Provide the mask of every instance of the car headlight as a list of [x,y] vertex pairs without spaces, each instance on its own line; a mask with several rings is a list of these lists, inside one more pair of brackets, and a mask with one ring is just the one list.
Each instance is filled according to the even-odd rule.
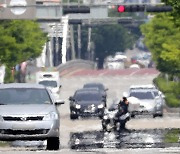
[[43,120],[57,120],[58,118],[58,114],[55,112],[50,112],[50,113],[44,116]]
[[75,108],[80,109],[81,107],[81,105],[77,104],[75,104]]
[[103,108],[104,106],[105,105],[102,104],[98,105],[98,108]]
[[76,109],[80,109],[81,107],[82,106],[78,104],[74,104],[74,106]]
[[156,105],[158,107],[162,106],[162,103],[161,102],[157,102]]
[[156,102],[156,106],[161,106],[162,104],[161,100],[159,99],[157,99]]
[[109,116],[105,115],[104,114],[103,119],[107,120],[109,118],[107,117]]
[[0,121],[3,121],[3,118],[0,114]]

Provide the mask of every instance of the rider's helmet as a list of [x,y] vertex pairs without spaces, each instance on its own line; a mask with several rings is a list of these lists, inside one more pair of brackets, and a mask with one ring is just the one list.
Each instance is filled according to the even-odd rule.
[[127,100],[128,94],[127,92],[123,92],[123,100]]

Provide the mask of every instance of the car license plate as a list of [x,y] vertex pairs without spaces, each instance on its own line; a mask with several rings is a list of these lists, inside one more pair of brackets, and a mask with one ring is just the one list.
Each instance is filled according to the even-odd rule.
[[36,127],[34,125],[28,124],[16,124],[12,126],[12,129],[15,130],[32,130]]

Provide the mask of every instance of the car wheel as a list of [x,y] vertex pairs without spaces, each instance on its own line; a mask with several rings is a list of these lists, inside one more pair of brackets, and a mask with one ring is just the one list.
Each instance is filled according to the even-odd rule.
[[70,114],[70,119],[73,120],[78,119],[78,116],[73,114]]
[[133,114],[131,114],[131,118],[135,118],[135,115]]
[[59,148],[60,140],[59,142],[59,137],[50,137],[52,138],[48,138],[47,141],[47,150],[58,150]]
[[156,114],[155,115],[154,113],[153,118],[156,118]]
[[163,114],[160,114],[159,117],[163,117]]

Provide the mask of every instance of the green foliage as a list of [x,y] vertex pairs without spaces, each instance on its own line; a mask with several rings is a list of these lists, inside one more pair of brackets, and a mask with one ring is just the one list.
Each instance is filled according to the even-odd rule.
[[105,57],[109,55],[113,55],[115,52],[119,51],[124,52],[126,48],[131,48],[134,43],[135,40],[133,35],[128,32],[127,29],[126,29],[120,25],[105,25],[93,29],[93,34],[92,39],[95,44],[95,56],[99,58],[100,66],[100,68],[102,68],[103,62]]
[[13,20],[11,21],[0,22],[0,57],[1,63],[3,63],[9,66],[14,66],[14,65],[26,60],[30,58],[34,58],[40,55],[42,50],[42,47],[46,41],[46,37],[44,33],[40,30],[39,26],[36,22],[32,21]]
[[153,58],[156,64],[158,69],[162,72],[172,74],[177,71],[180,67],[180,63],[179,59],[180,55],[180,32],[178,27],[174,24],[173,19],[172,17],[167,14],[159,14],[148,23],[146,24],[141,26],[142,33],[145,35],[145,43],[151,52],[152,52]]
[[166,104],[170,107],[179,107],[180,105],[179,97],[180,95],[180,84],[179,82],[175,82],[170,80],[165,79],[163,76],[160,76],[154,79],[154,81],[155,85],[157,86],[159,90],[163,92],[165,96]]
[[178,0],[162,0],[163,3],[164,1],[167,5],[171,5],[173,7],[173,11],[171,12],[171,16],[173,16],[174,21],[178,28],[180,25],[180,1]]
[[[29,59],[30,58],[34,58],[40,55],[42,51],[43,46],[46,41],[46,34],[43,33],[39,26],[37,22],[28,20],[8,20],[4,21],[0,21],[0,62],[6,65],[6,66],[9,70],[7,71],[10,72],[10,68],[11,68],[17,64],[18,64]],[[7,76],[10,80],[9,72]]]
[[9,146],[9,143],[4,141],[0,141],[0,147],[5,147]]
[[180,135],[180,129],[175,129],[168,131],[165,135],[165,143],[178,143]]
[[169,13],[162,13],[155,16],[152,21],[142,26],[141,27],[142,32],[145,36],[145,43],[152,53],[154,61],[156,62],[157,66],[158,69],[162,72],[164,72],[170,74],[174,74],[179,75],[175,72],[178,72],[180,68],[180,39],[180,1],[178,0],[161,0],[164,2],[168,5],[170,5],[173,7],[173,11]]
[[179,99],[177,99],[177,97],[173,94],[175,93],[166,93],[165,97],[166,95],[165,101],[166,101],[168,106],[171,107],[179,107]]

